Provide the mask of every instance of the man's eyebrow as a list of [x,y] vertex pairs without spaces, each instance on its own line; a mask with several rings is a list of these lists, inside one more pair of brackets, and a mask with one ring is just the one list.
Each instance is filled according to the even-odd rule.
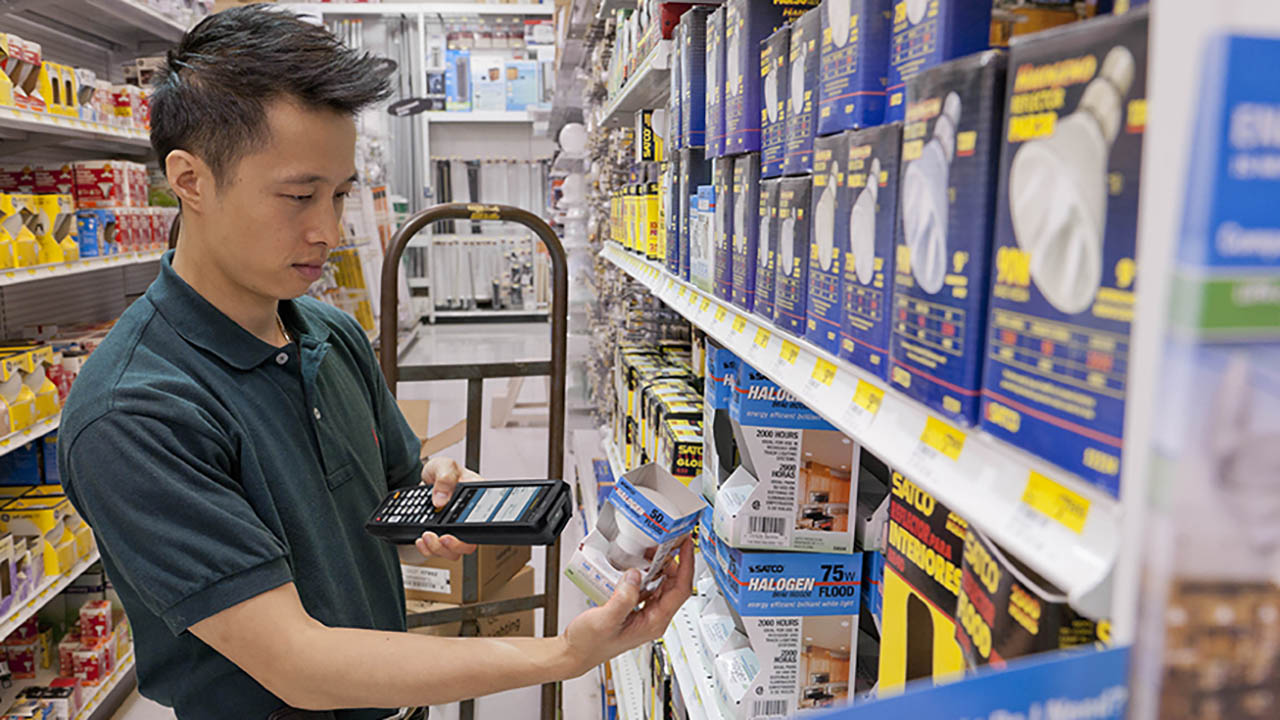
[[[286,184],[309,184],[326,181],[329,178],[318,174],[300,174],[282,178],[279,182]],[[356,172],[339,184],[354,183],[358,181],[360,173]]]

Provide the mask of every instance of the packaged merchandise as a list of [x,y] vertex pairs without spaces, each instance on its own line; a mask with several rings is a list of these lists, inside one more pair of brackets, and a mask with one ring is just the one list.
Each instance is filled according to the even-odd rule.
[[753,215],[758,212],[760,185],[760,153],[751,153],[735,158],[733,169],[733,185],[732,296],[733,304],[749,312],[754,308],[757,279],[758,236],[759,226]]
[[[869,622],[863,621],[863,630],[878,641],[881,637],[882,630],[884,595],[885,557],[883,549],[874,551],[864,551],[864,572],[861,593],[863,615]],[[878,667],[876,675],[878,684]]]
[[659,116],[666,111],[642,110],[636,113],[636,161],[642,163],[656,162],[661,163],[666,161],[665,143],[662,131],[663,124],[655,120],[655,116]]
[[925,70],[950,60],[985,50],[989,44],[992,3],[987,0],[905,0],[895,4],[889,52],[886,122],[904,121],[908,99],[907,82]]
[[902,172],[894,272],[893,326],[890,381],[903,392],[949,418],[971,426],[977,419],[985,331],[1001,114],[1006,58],[1000,51],[989,51],[931,68],[908,81],[907,122],[903,130]]
[[843,133],[819,138],[815,142],[811,200],[812,236],[809,251],[806,314],[804,337],[833,355],[838,352],[842,322],[841,268],[849,250],[843,239],[849,236],[849,190],[846,186],[847,138]]
[[760,48],[760,75],[762,87],[761,177],[770,178],[782,175],[786,149],[788,86],[789,74],[787,70],[789,58],[790,26],[784,26],[768,37]]
[[655,457],[658,465],[688,487],[697,490],[701,489],[703,446],[704,440],[702,426],[703,403],[685,405],[677,413],[682,414],[688,408],[697,407],[698,416],[695,420],[679,417],[673,417],[662,422],[657,435]]
[[472,91],[471,58],[470,50],[449,48],[445,54],[445,92],[446,96],[445,107],[446,111],[470,111],[472,107]]
[[780,182],[778,209],[776,220],[778,240],[774,253],[775,279],[773,296],[774,304],[774,325],[793,335],[802,336],[806,320],[808,255],[809,251],[811,178],[807,176],[782,178]]
[[726,55],[725,38],[727,5],[721,5],[708,16],[706,27],[705,80],[705,135],[706,157],[711,158],[719,158],[725,155],[726,126],[725,121],[725,77]]
[[31,176],[31,192],[38,195],[73,195],[75,186],[74,171],[71,165],[64,164],[56,166],[39,166],[25,169]]
[[864,448],[859,457],[854,533],[856,550],[884,552],[888,524],[889,489],[892,475],[886,464]]
[[755,262],[756,293],[753,312],[772,323],[775,311],[774,292],[776,276],[775,260],[779,234],[777,217],[781,178],[762,181],[760,190],[758,214],[757,256]]
[[[479,618],[476,623],[477,637],[534,637],[534,610]],[[514,599],[531,595],[535,592],[534,581],[535,570],[531,565],[523,565],[511,578],[495,588],[486,588],[481,601],[490,602]],[[408,632],[443,637],[460,637],[462,622],[413,627]],[[414,600],[406,602],[406,612],[411,615],[456,608],[459,604]]]
[[504,62],[501,57],[472,52],[470,61],[472,84],[472,95],[471,110],[476,111],[503,111],[506,105],[506,84],[503,77]]
[[715,501],[714,523],[716,534],[726,545],[746,549],[770,549],[844,553],[853,552],[854,534],[849,515],[851,500],[856,494],[856,467],[859,450],[853,441],[761,373],[743,362],[739,366],[729,416],[741,463],[720,488]]
[[643,401],[639,407],[640,413],[639,420],[641,449],[637,464],[644,464],[655,460],[658,433],[663,423],[670,419],[681,419],[700,422],[702,418],[701,398],[683,378],[658,380],[646,387],[643,393]]
[[124,162],[112,160],[78,162],[73,164],[76,207],[81,209],[124,207],[130,205],[130,181],[128,177],[129,171]]
[[816,4],[816,0],[727,0],[726,30],[725,115],[726,131],[725,154],[736,154],[761,150],[761,87],[759,67],[761,43],[770,35],[789,21],[797,21],[806,8]]
[[605,604],[626,572],[633,568],[641,571],[641,588],[655,589],[664,565],[692,530],[705,503],[696,492],[655,464],[648,464],[628,472],[618,479],[591,532],[579,545],[564,572],[594,603]]
[[817,118],[818,82],[820,63],[821,12],[815,10],[804,14],[792,24],[789,44],[786,121],[786,145],[784,167],[784,175],[796,175],[808,173],[812,170],[812,157]]
[[666,270],[673,275],[679,277],[680,273],[681,242],[680,238],[682,209],[680,199],[680,173],[681,151],[675,151],[662,169],[659,185],[660,198],[660,212],[663,220],[662,261]]
[[10,61],[5,64],[6,72],[12,81],[15,107],[35,112],[44,112],[46,108],[45,101],[39,92],[40,82],[40,71],[43,64],[43,52],[40,44],[9,33],[8,37]]
[[[1136,291],[1136,245],[1145,109],[1148,12],[1143,11],[1079,22],[1015,41],[1009,62],[1016,72],[1010,79],[993,252],[989,330],[981,416],[983,428],[1118,495],[1131,327]],[[1057,98],[1050,108],[1040,103],[1047,93]]]
[[848,133],[848,160],[844,183],[849,192],[850,207],[847,243],[840,243],[845,253],[843,268],[840,356],[888,381],[891,327],[890,300],[894,277],[895,233],[898,214],[899,181],[902,126],[898,122]]
[[706,132],[707,110],[707,78],[709,70],[707,60],[708,17],[712,12],[711,7],[696,5],[687,10],[679,20],[680,29],[679,56],[678,60],[680,83],[680,127],[683,138],[683,146],[687,148],[704,148],[707,144]]
[[893,4],[892,0],[823,0],[819,11],[821,15],[821,65],[818,84],[818,107],[817,132],[822,136],[846,130],[874,126],[883,122],[887,93],[889,42]]
[[74,676],[83,686],[96,687],[109,675],[107,650],[104,640],[100,638],[83,642],[80,649],[74,651],[73,656],[75,672]]
[[506,102],[505,109],[509,111],[524,111],[541,103],[541,94],[539,74],[539,63],[535,60],[507,60],[504,67],[506,96]]
[[80,635],[81,639],[105,638],[109,636],[112,630],[112,616],[110,603],[104,600],[88,602],[80,608]]
[[[448,560],[432,557],[413,564],[401,564],[406,598],[412,601],[457,604],[462,602],[463,571],[462,560]],[[492,599],[504,585],[528,563],[531,556],[528,546],[485,545],[476,550],[478,600],[483,601]]]
[[707,342],[702,429],[703,433],[703,446],[702,461],[703,473],[702,494],[714,503],[719,488],[738,466],[740,459],[730,417],[730,412],[738,370],[741,362],[735,354],[708,337]]
[[69,262],[79,259],[79,245],[76,233],[75,207],[71,195],[46,194],[36,196],[36,211],[32,226],[38,245],[38,263],[43,264]]
[[[34,703],[39,706],[39,714],[30,715],[20,714],[14,717],[44,718],[46,720],[73,720],[78,712],[79,707],[76,701],[76,688],[64,687],[26,687],[19,693],[16,708],[25,702]],[[22,713],[28,712],[23,709]],[[15,712],[11,709],[10,713]]]
[[692,244],[692,229],[696,219],[694,197],[698,192],[698,187],[711,184],[711,163],[706,160],[702,147],[691,147],[678,152],[678,166],[679,186],[677,191],[681,207],[680,211],[679,244],[679,262],[678,277],[686,281],[690,281],[690,248]]
[[35,679],[37,672],[38,655],[39,647],[38,642],[34,638],[30,639],[16,639],[6,643],[4,648],[9,670],[15,680]]
[[712,292],[715,285],[715,270],[713,262],[715,237],[716,189],[714,185],[698,185],[696,199],[696,210],[692,212],[690,232],[689,255],[689,280],[693,285],[706,292]]
[[735,228],[734,222],[737,217],[733,207],[734,199],[734,166],[737,158],[726,156],[713,160],[713,174],[716,194],[714,231],[713,262],[715,276],[714,293],[716,297],[726,301],[732,301],[734,287],[733,250],[733,243]]

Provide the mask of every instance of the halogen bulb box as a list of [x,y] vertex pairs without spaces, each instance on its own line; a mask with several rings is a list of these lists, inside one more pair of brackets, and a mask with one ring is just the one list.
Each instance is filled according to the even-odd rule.
[[732,300],[734,305],[749,312],[753,310],[756,292],[759,225],[755,217],[760,204],[760,153],[751,153],[735,157],[733,165],[733,183]]
[[782,178],[779,192],[778,213],[775,221],[778,240],[774,254],[775,274],[774,299],[774,325],[793,335],[802,336],[806,318],[811,178],[807,176]]
[[690,281],[690,249],[692,242],[693,225],[697,219],[694,197],[698,194],[698,187],[711,184],[711,164],[705,159],[703,149],[699,147],[692,147],[678,152],[677,174],[679,178],[678,199],[680,210],[678,235],[679,263],[678,277],[686,281]]
[[718,158],[725,155],[725,109],[724,102],[726,53],[725,55],[726,6],[722,5],[709,15],[706,26],[705,81],[705,138],[706,154],[708,158]]
[[790,27],[784,26],[766,39],[760,50],[760,73],[762,88],[761,112],[762,134],[762,148],[761,177],[770,178],[782,176],[786,149],[786,121],[788,98]]
[[992,3],[988,0],[899,0],[894,6],[889,50],[888,73],[888,99],[885,122],[902,121],[905,116],[907,97],[906,83],[921,72],[947,61],[987,49],[989,45]]
[[706,146],[708,51],[707,37],[708,17],[713,13],[710,7],[694,5],[681,16],[679,23],[680,27],[679,60],[681,129],[684,147],[701,148]]
[[740,361],[735,354],[708,337],[706,357],[706,377],[704,382],[703,425],[703,495],[714,502],[718,489],[738,466],[739,456],[730,418],[730,409]]
[[850,553],[854,547],[854,532],[850,517],[851,498],[855,497],[859,451],[856,444],[789,393],[750,366],[740,362],[730,410],[731,425],[741,464],[720,488],[716,498],[714,520],[717,535],[730,546],[747,549],[768,549]]
[[849,206],[849,193],[845,185],[847,150],[846,135],[839,134],[818,138],[815,142],[811,199],[811,239],[809,251],[807,315],[804,337],[833,355],[838,351],[841,328],[841,266],[848,249],[839,240],[848,236]]
[[1148,12],[1144,10],[1085,21],[1015,40],[1011,51],[1000,189],[998,193],[981,419],[984,430],[1035,453],[1118,496],[1131,328],[1137,286],[1136,246],[1143,138],[1145,127]]
[[597,605],[607,603],[627,569],[637,568],[642,572],[641,588],[656,589],[664,565],[697,523],[705,503],[697,494],[656,464],[646,464],[626,473],[618,479],[599,515],[594,528],[580,544],[570,560],[564,573]]
[[779,238],[779,228],[777,219],[782,179],[764,180],[761,185],[758,219],[759,226],[757,246],[756,271],[756,297],[754,307],[754,313],[773,323],[775,309],[774,294],[776,277],[776,257]]
[[823,0],[821,7],[821,66],[819,75],[817,132],[822,135],[877,125],[883,121],[885,112],[889,46],[892,8],[892,0]]
[[976,424],[984,349],[987,300],[1006,56],[999,51],[987,51],[930,69],[908,81],[907,121],[903,128],[902,169],[894,273],[890,383],[950,419],[969,425]]
[[784,166],[784,175],[796,175],[808,173],[812,170],[812,158],[817,116],[817,90],[820,61],[820,12],[816,10],[805,13],[792,24],[789,46],[786,121],[786,148]]
[[760,48],[765,39],[788,21],[795,21],[809,7],[817,4],[817,0],[726,0],[724,99],[725,154],[736,154],[762,150],[761,128],[762,90],[760,67]]
[[844,181],[848,194],[847,233],[840,245],[845,254],[843,268],[840,356],[886,380],[889,374],[889,351],[891,331],[890,298],[894,278],[895,238],[898,210],[902,124],[892,123],[847,134],[848,152]]
[[714,295],[726,301],[732,301],[734,276],[733,259],[733,239],[735,231],[733,205],[735,199],[733,189],[735,158],[726,156],[713,160],[713,173],[716,197],[713,254],[714,280]]

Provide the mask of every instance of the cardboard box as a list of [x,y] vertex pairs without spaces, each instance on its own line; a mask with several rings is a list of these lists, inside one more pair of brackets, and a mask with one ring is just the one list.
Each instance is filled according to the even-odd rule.
[[893,0],[823,0],[821,7],[821,64],[818,94],[818,134],[823,135],[878,125],[883,122],[886,102],[889,43],[893,5]]
[[[423,558],[421,564],[401,565],[404,577],[406,598],[412,600],[458,604],[462,603],[462,574],[463,560],[450,561],[437,558]],[[529,562],[531,555],[529,546],[503,546],[481,545],[475,553],[478,571],[478,600],[487,600]]]
[[[1032,452],[1118,496],[1131,328],[1136,292],[1136,246],[1146,99],[1147,11],[1074,23],[1015,42],[1009,61],[1017,70],[1009,85],[992,265],[990,311],[981,417],[984,430]],[[1057,122],[1042,126],[1043,108],[1030,105],[1047,92],[1060,92],[1062,104],[1051,111]]]
[[721,5],[708,16],[706,27],[706,38],[705,135],[706,157],[711,158],[718,158],[726,155],[725,78],[726,56],[725,38],[727,5]]
[[840,356],[888,381],[891,327],[890,300],[894,277],[895,241],[898,207],[902,126],[898,122],[847,134],[848,154],[844,184],[848,191],[849,217],[848,233],[841,245],[845,255],[843,270]]
[[843,133],[816,139],[814,152],[811,203],[812,230],[808,263],[806,318],[804,337],[829,353],[837,354],[842,323],[842,266],[848,252],[850,192],[846,186],[847,138]]
[[976,423],[984,346],[999,140],[1006,57],[1002,52],[988,51],[929,69],[908,81],[907,123],[903,131],[902,173],[895,261],[891,382],[900,390],[952,420],[971,425]]
[[738,466],[740,460],[731,424],[730,411],[738,370],[741,362],[737,355],[708,337],[706,356],[706,376],[704,384],[703,423],[703,476],[702,491],[704,496],[714,503],[718,489]]
[[666,110],[667,131],[665,135],[669,143],[672,154],[686,146],[682,125],[683,117],[682,103],[684,99],[682,91],[683,73],[680,65],[684,52],[683,25],[678,24],[672,32],[671,39],[670,69],[668,75],[668,94]]
[[782,178],[779,191],[778,214],[776,218],[778,241],[774,251],[775,281],[773,296],[775,326],[793,335],[802,336],[806,320],[808,255],[809,255],[811,178],[807,176]]
[[717,198],[716,186],[711,184],[697,186],[697,209],[691,220],[689,262],[689,281],[704,292],[712,292],[715,285],[714,246],[715,242]]
[[73,164],[76,206],[81,209],[92,208],[117,208],[129,205],[129,182],[125,163],[115,160],[80,161]]
[[446,102],[446,111],[470,111],[472,107],[472,95],[471,54],[469,50],[449,48],[446,52],[445,86]]
[[[726,36],[725,111],[726,135],[725,154],[734,154],[761,151],[762,87],[760,80],[760,46],[764,40],[787,22],[799,23],[806,8],[817,5],[817,0],[727,0]],[[815,42],[814,51],[816,62],[817,46]],[[795,37],[793,28],[792,41],[794,45]]]
[[858,466],[858,481],[856,491],[856,514],[854,522],[855,547],[859,550],[884,552],[885,547],[888,523],[889,489],[893,475],[885,463],[864,448],[860,454]]
[[[536,635],[534,610],[477,619],[478,637],[532,637]],[[534,578],[535,572],[533,566],[525,565],[513,577],[484,598],[485,601],[497,601],[514,599],[533,595],[535,591]],[[443,637],[455,637],[460,635],[462,622],[413,628],[408,632]],[[407,614],[416,614],[459,607],[455,604],[412,600],[407,602]]]
[[641,163],[650,162],[665,162],[666,158],[663,135],[661,131],[654,123],[655,110],[641,110],[636,113],[636,161]]
[[756,295],[753,312],[772,323],[775,311],[774,294],[776,278],[776,254],[781,229],[777,220],[782,179],[772,179],[761,182],[758,215],[759,226],[757,244],[756,273]]
[[472,82],[472,111],[503,111],[506,106],[506,85],[503,72],[504,62],[500,57],[479,53],[472,53],[470,63]]
[[731,301],[733,294],[733,239],[735,230],[734,223],[736,217],[733,206],[734,200],[734,166],[737,158],[725,156],[713,161],[713,174],[716,191],[715,224],[715,240],[713,248],[713,264],[715,271],[714,295],[722,300]]
[[806,12],[792,24],[789,47],[787,95],[788,105],[786,114],[787,134],[784,168],[785,175],[799,175],[811,172],[813,147],[817,121],[818,82],[820,63],[820,47],[821,24],[820,11]]
[[76,234],[75,207],[71,195],[36,195],[37,209],[33,229],[38,245],[38,263],[45,264],[67,262],[79,259],[79,246]]
[[927,69],[956,58],[985,50],[989,42],[992,4],[986,0],[933,0],[929,2],[898,2],[894,7],[889,63],[888,90],[889,95],[885,118],[886,122],[902,121],[905,117],[906,105],[910,98],[906,86],[907,82]]
[[679,22],[680,28],[679,58],[681,132],[683,136],[683,145],[687,148],[704,148],[707,144],[707,82],[709,69],[707,59],[708,19],[712,12],[711,7],[695,5],[682,15]]
[[539,104],[541,99],[538,62],[534,60],[506,60],[504,69],[505,79],[506,103],[505,108],[509,111],[524,111]]
[[[661,425],[658,436],[655,457],[658,464],[687,486],[696,490],[700,489],[703,465],[703,446],[704,440],[701,416],[693,420],[685,418],[673,418],[665,420]],[[698,411],[702,412],[702,403],[698,403]]]
[[699,186],[709,185],[711,181],[711,163],[706,160],[703,149],[699,147],[691,147],[680,151],[678,164],[679,182],[678,196],[680,204],[679,251],[679,265],[678,276],[685,281],[690,281],[690,250],[692,243],[692,229],[696,220],[694,199],[697,195]]
[[784,26],[768,37],[760,49],[760,73],[762,88],[761,176],[767,178],[782,176],[787,142],[787,118],[790,41],[790,27]]
[[760,179],[760,153],[750,153],[734,159],[733,172],[732,303],[747,312],[753,311],[756,291],[759,223],[755,220],[759,205]]

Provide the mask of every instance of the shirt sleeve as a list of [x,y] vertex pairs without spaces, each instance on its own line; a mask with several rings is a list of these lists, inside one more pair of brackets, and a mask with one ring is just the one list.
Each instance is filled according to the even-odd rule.
[[112,556],[121,578],[175,635],[212,615],[293,580],[286,544],[262,523],[237,481],[233,441],[207,428],[192,427],[114,409],[97,419],[72,438],[66,452],[65,486],[70,500],[92,528],[101,547]]

